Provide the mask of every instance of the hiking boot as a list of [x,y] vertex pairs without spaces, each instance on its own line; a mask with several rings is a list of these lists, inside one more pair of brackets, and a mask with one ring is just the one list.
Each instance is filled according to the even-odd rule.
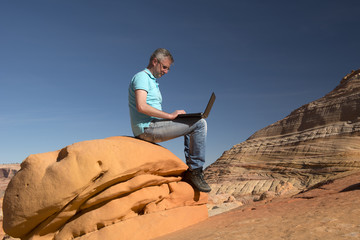
[[199,191],[204,192],[210,192],[211,190],[210,186],[205,182],[202,168],[192,169],[194,170],[189,169],[187,170],[184,175],[183,180],[187,182],[194,188]]

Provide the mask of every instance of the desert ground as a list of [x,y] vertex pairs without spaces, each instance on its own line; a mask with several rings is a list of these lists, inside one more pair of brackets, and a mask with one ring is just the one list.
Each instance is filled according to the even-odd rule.
[[271,239],[302,240],[331,240],[360,239],[360,172],[328,183],[319,187],[297,195],[292,197],[255,202],[249,205],[243,206],[209,218],[202,222],[177,232],[155,239],[158,240],[181,240],[186,239],[209,240],[233,240],[237,239],[246,240],[267,240]]

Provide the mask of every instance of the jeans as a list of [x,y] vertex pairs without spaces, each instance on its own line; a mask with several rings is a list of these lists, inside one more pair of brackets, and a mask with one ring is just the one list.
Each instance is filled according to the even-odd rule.
[[161,142],[176,138],[184,135],[184,151],[185,155],[186,163],[191,170],[203,167],[205,160],[205,151],[207,131],[207,123],[205,119],[193,118],[183,118],[179,119],[173,120],[168,120],[164,119],[154,120],[150,123],[149,127],[144,129],[144,133],[136,137],[144,140],[155,143]]

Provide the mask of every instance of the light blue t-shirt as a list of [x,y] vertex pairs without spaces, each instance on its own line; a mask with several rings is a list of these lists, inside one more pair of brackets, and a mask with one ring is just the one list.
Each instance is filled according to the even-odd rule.
[[141,113],[137,111],[136,107],[135,94],[135,90],[145,90],[147,93],[147,97],[146,102],[151,106],[159,110],[162,110],[162,98],[158,83],[156,79],[148,69],[146,69],[136,74],[135,74],[130,83],[129,88],[128,95],[128,99],[130,114],[131,123],[132,129],[134,136],[138,136],[144,132],[144,128],[149,126],[151,121],[157,118],[146,115]]

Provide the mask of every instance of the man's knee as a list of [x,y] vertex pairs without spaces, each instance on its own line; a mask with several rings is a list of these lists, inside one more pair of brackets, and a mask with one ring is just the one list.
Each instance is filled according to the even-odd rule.
[[205,119],[203,118],[202,118],[197,122],[198,128],[204,129],[206,132],[207,128],[207,123]]

